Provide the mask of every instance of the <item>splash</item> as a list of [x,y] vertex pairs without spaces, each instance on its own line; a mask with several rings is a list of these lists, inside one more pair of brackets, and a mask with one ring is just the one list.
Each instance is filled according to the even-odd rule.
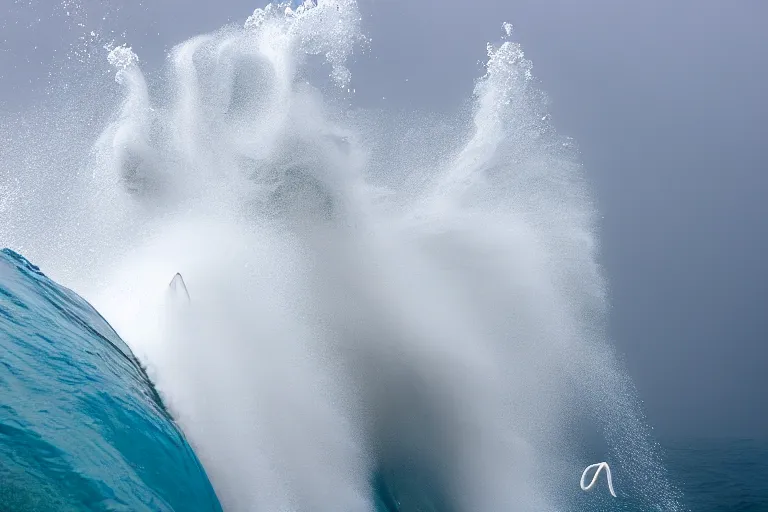
[[[521,46],[509,40],[487,48],[486,74],[477,80],[470,115],[422,116],[349,108],[352,76],[346,63],[368,45],[354,0],[322,0],[257,8],[245,24],[194,37],[171,50],[161,78],[147,81],[137,57],[127,46],[112,47],[108,58],[118,85],[103,85],[98,100],[67,111],[67,127],[54,131],[55,161],[31,141],[42,140],[51,113],[3,124],[32,126],[7,144],[0,183],[11,191],[1,205],[13,214],[12,223],[0,226],[0,242],[21,250],[92,301],[138,354],[200,456],[226,510],[372,510],[371,476],[384,468],[425,467],[435,488],[455,510],[560,510],[574,504],[584,442],[573,432],[602,431],[618,481],[645,510],[679,510],[677,491],[668,484],[629,383],[605,340],[605,288],[596,260],[594,213],[573,144],[555,132]],[[169,278],[180,272],[194,299],[181,309],[166,303]],[[99,132],[70,133],[71,126],[107,126]],[[100,123],[77,124],[96,109]]]

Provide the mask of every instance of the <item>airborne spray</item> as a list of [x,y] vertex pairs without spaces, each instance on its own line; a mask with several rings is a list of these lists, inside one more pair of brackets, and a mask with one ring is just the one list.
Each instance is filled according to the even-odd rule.
[[[600,496],[579,490],[579,476],[586,465],[604,458],[609,460],[619,500],[629,497],[645,510],[679,510],[677,493],[666,481],[629,383],[605,339],[606,294],[596,259],[594,216],[573,143],[554,132],[520,46],[510,41],[488,46],[486,73],[476,81],[470,117],[440,119],[456,129],[441,139],[430,117],[342,108],[352,79],[346,61],[367,44],[354,0],[322,0],[291,9],[286,4],[257,9],[245,24],[192,38],[171,50],[163,76],[150,84],[142,73],[140,58],[127,46],[112,46],[108,58],[115,81],[92,98],[66,98],[63,107],[1,122],[19,137],[2,141],[4,168],[0,169],[0,212],[12,219],[0,227],[0,243],[19,250],[94,303],[147,366],[166,402],[191,440],[226,510],[372,511],[371,481],[381,468],[425,467],[433,487],[455,511],[483,511],[588,509]],[[604,439],[607,453],[585,455],[577,434],[584,425]],[[194,300],[178,301],[184,282]],[[82,133],[67,131],[62,125],[84,126]]]

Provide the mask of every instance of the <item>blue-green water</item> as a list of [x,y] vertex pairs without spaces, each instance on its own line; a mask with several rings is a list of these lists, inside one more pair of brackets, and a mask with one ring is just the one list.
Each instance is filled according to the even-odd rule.
[[[105,320],[83,299],[44,276],[39,269],[17,254],[7,250],[0,252],[0,512],[119,511],[216,511],[222,508],[201,465],[134,356]],[[662,442],[670,479],[683,489],[685,505],[693,512],[747,512],[768,511],[768,443],[752,440],[693,440]],[[405,473],[382,472],[372,478],[373,500],[379,512],[452,512],[453,508],[429,490],[429,486]],[[603,484],[583,495],[575,506],[582,510],[642,510],[620,497],[626,489],[617,488],[619,498],[611,498]]]
[[6,250],[0,253],[0,511],[66,512],[71,511],[217,511],[221,508],[201,464],[165,409],[149,380],[127,347],[102,317],[79,296],[46,278],[39,269],[17,254]]

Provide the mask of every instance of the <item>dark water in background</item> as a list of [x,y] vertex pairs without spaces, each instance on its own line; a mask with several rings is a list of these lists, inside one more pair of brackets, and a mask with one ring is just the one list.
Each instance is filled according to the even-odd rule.
[[[49,280],[37,268],[15,253],[0,251],[0,512],[119,511],[215,511],[221,509],[205,472],[130,351],[101,316],[77,295]],[[752,440],[680,440],[663,442],[670,479],[682,488],[689,510],[705,512],[747,512],[768,511],[768,442]],[[450,505],[439,501],[426,485],[407,475],[385,472],[374,478],[374,501],[381,512],[451,511]],[[622,488],[616,488],[619,498],[611,499],[602,480],[592,492],[580,494],[574,510],[642,510],[621,498]]]
[[768,511],[768,440],[728,439],[710,439],[706,440],[670,441],[662,443],[666,451],[667,465],[671,477],[683,490],[687,504],[692,511],[713,512],[756,512]]

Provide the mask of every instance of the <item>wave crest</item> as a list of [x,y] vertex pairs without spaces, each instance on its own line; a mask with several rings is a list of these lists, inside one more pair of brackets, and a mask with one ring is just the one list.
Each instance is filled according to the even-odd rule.
[[[367,44],[354,0],[322,0],[292,9],[287,3],[257,9],[245,24],[192,38],[171,50],[163,76],[149,84],[127,47],[110,53],[124,96],[91,150],[86,173],[59,165],[56,173],[77,192],[56,205],[58,222],[26,231],[24,223],[1,233],[89,296],[150,368],[153,378],[198,451],[226,510],[371,510],[371,475],[410,466],[425,471],[433,489],[457,510],[554,510],[575,502],[584,443],[573,432],[602,428],[614,455],[630,448],[644,457],[613,463],[618,488],[629,488],[644,505],[675,509],[676,492],[667,484],[628,383],[605,340],[605,288],[596,259],[594,216],[573,142],[558,135],[550,124],[544,95],[535,87],[531,64],[515,42],[489,45],[486,74],[477,81],[470,115],[439,118],[350,108],[348,60]],[[165,285],[181,271],[193,297],[189,310],[164,309]],[[85,242],[99,260],[73,268],[64,258]],[[47,226],[60,232],[55,252],[43,246]],[[41,219],[45,205],[25,218]]]

